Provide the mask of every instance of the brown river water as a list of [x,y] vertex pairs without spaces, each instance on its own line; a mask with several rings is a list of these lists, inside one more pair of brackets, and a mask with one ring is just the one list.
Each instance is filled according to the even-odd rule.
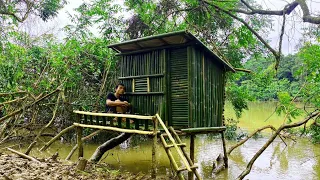
[[[298,138],[296,143],[291,140],[286,140],[288,147],[280,139],[276,139],[255,162],[251,172],[245,179],[260,180],[272,180],[276,179],[287,180],[313,180],[320,179],[320,145],[313,144],[306,138]],[[151,156],[152,140],[139,143],[127,142],[119,147],[113,149],[106,153],[103,161],[109,164],[113,167],[122,171],[150,173],[151,169]],[[283,122],[283,116],[272,115],[276,104],[275,102],[263,102],[258,103],[249,103],[250,110],[244,112],[239,124],[242,130],[250,132],[262,126],[271,124],[278,128]],[[270,132],[266,132],[262,138],[248,140],[244,145],[233,151],[229,158],[229,168],[215,177],[217,179],[235,179],[245,169],[247,164],[253,156],[264,144],[270,135]],[[213,160],[218,156],[218,154],[223,152],[221,139],[205,135],[197,135],[195,142],[195,156],[196,162],[199,166],[198,170],[204,179],[213,179],[211,173]],[[157,155],[158,163],[158,176],[168,176],[171,172],[169,160],[161,144],[159,142]],[[30,155],[39,156],[45,156],[53,154],[58,150],[60,158],[65,158],[72,148],[72,145],[61,144],[60,142],[56,142],[42,155],[37,151],[33,151]],[[85,144],[84,149],[84,154],[85,158],[89,158],[97,147],[99,145]],[[226,117],[231,117],[235,118],[231,105],[227,103],[226,108]],[[189,139],[187,137],[181,139],[189,146]],[[227,146],[234,144],[234,141],[227,141]],[[296,121],[300,120],[304,117],[299,117]],[[75,160],[76,153],[71,160]],[[175,158],[178,155],[174,154]]]

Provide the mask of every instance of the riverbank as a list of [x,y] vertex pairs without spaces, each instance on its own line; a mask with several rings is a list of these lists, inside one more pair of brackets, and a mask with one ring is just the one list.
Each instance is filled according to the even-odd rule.
[[29,179],[48,180],[46,179],[55,180],[76,180],[80,179],[84,180],[101,179],[108,179],[123,180],[136,179],[145,180],[150,179],[151,176],[140,173],[134,174],[127,172],[116,170],[111,170],[106,163],[100,164],[87,164],[85,171],[80,171],[76,169],[76,163],[59,161],[51,158],[45,159],[37,159],[41,162],[36,162],[21,158],[13,154],[0,154],[0,179],[7,180],[16,180]]

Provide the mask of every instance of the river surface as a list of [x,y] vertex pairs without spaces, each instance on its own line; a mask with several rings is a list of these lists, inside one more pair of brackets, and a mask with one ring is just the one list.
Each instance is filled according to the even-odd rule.
[[[320,179],[320,145],[314,145],[306,138],[299,138],[296,143],[290,140],[286,140],[288,147],[280,139],[276,139],[255,162],[251,172],[245,179],[260,180],[272,180],[276,179],[287,180],[313,180]],[[150,173],[151,167],[151,146],[152,139],[139,143],[132,141],[111,150],[103,156],[103,161],[118,169],[135,173],[141,172]],[[249,103],[249,111],[245,111],[240,120],[239,126],[245,131],[252,131],[262,126],[271,124],[278,128],[284,121],[282,115],[280,117],[273,113],[276,106],[276,102]],[[264,145],[270,135],[270,132],[264,134],[264,138],[253,139],[249,140],[239,148],[233,151],[229,158],[229,168],[215,177],[217,179],[235,179],[245,169],[247,164],[255,153]],[[218,156],[218,154],[223,152],[221,139],[213,138],[207,135],[197,135],[195,142],[195,156],[196,162],[199,166],[199,171],[204,179],[213,179],[211,173],[213,160]],[[171,173],[170,164],[166,153],[159,142],[157,155],[158,163],[158,176],[166,176]],[[60,158],[65,158],[72,148],[72,145],[61,144],[60,142],[56,142],[43,155],[53,154],[58,150]],[[85,158],[89,158],[97,147],[99,145],[85,144],[84,149],[84,154]],[[227,103],[226,108],[226,117],[231,117],[235,118],[231,105]],[[183,138],[182,141],[186,142],[189,148],[189,138]],[[234,141],[227,141],[227,146],[234,144]],[[33,155],[39,156],[38,151],[32,151]],[[71,160],[75,160],[76,152]],[[299,117],[296,122],[304,117]],[[174,154],[175,158],[178,155]]]

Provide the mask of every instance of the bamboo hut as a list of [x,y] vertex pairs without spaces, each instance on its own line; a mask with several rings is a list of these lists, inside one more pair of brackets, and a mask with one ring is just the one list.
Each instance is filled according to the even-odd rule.
[[134,108],[134,112],[143,115],[152,115],[158,113],[168,126],[172,126],[176,129],[189,128],[216,127],[221,127],[223,124],[223,110],[225,98],[224,95],[225,90],[226,74],[229,71],[235,72],[234,68],[212,51],[193,35],[187,31],[175,32],[141,38],[110,45],[108,47],[116,51],[121,58],[120,73],[119,81],[123,83],[126,87],[126,95],[130,101]]

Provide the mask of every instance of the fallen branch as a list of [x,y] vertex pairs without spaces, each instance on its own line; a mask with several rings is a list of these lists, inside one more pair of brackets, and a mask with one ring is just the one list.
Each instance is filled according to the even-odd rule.
[[35,162],[39,162],[40,164],[40,161],[32,157],[17,151],[10,148],[7,148],[7,150],[8,150],[18,155],[19,155],[19,156],[24,158]]
[[77,126],[73,125],[71,126],[70,126],[66,128],[63,130],[48,142],[40,149],[40,151],[44,151],[54,142],[64,134],[75,127]]
[[311,119],[313,118],[317,119],[319,117],[320,113],[319,111],[314,111],[316,112],[311,113],[307,118],[301,121],[291,124],[287,124],[283,125],[277,129],[277,130],[269,139],[265,144],[253,157],[248,164],[246,169],[236,178],[238,179],[242,179],[247,175],[249,174],[255,161],[268,147],[280,133],[282,130],[291,128],[300,126],[306,123]]

